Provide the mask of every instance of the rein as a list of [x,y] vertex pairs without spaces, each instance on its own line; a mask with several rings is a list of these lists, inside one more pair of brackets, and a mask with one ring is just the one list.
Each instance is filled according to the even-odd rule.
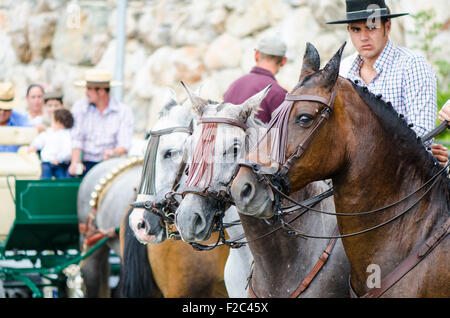
[[[289,189],[289,183],[287,179],[287,174],[292,167],[293,163],[302,156],[320,129],[332,113],[334,106],[334,102],[336,95],[335,86],[332,91],[329,99],[320,96],[308,95],[295,95],[287,94],[285,99],[284,110],[278,111],[273,121],[269,124],[268,133],[271,128],[275,127],[281,130],[281,136],[276,135],[280,140],[271,140],[277,144],[281,143],[278,147],[278,153],[275,158],[282,165],[277,167],[267,167],[260,164],[249,161],[245,161],[239,162],[239,166],[245,166],[251,169],[258,178],[258,182],[264,182],[272,192],[271,196],[275,201],[275,215],[279,218],[280,222],[298,235],[305,238],[315,238],[322,239],[343,238],[363,234],[381,227],[395,220],[409,211],[429,193],[438,180],[437,178],[447,170],[449,164],[440,170],[419,188],[405,197],[395,202],[383,207],[369,211],[349,213],[339,213],[323,211],[308,207],[292,198],[284,192]],[[409,207],[404,211],[385,222],[370,228],[354,233],[344,234],[337,236],[320,236],[307,234],[293,228],[283,220],[283,215],[287,213],[280,206],[279,201],[281,197],[295,204],[295,207],[303,207],[317,213],[340,216],[353,216],[370,214],[385,210],[401,203],[416,194],[427,186],[433,179],[434,181],[426,191]],[[304,101],[319,102],[325,106],[318,119],[311,127],[303,141],[301,141],[293,153],[283,163],[282,148],[286,149],[287,135],[287,126],[289,115],[295,102]],[[436,134],[442,132],[442,127],[446,127],[447,123],[443,123],[432,132],[423,137],[423,142],[431,139]]]
[[[430,184],[429,188],[406,209],[388,220],[370,228],[357,232],[339,235],[325,236],[321,236],[306,234],[294,228],[284,221],[283,214],[285,214],[280,207],[279,202],[281,197],[290,201],[298,206],[303,205],[286,195],[283,190],[289,189],[289,183],[287,180],[287,175],[293,164],[294,160],[298,159],[302,156],[322,125],[327,120],[333,109],[332,105],[324,103],[324,99],[313,98],[309,95],[301,95],[296,98],[286,96],[286,100],[293,101],[286,106],[289,111],[284,110],[285,117],[278,116],[272,126],[279,124],[282,131],[282,134],[279,141],[281,145],[278,150],[278,162],[283,164],[273,174],[274,166],[268,171],[267,167],[262,167],[259,163],[245,162],[240,164],[248,167],[258,176],[258,181],[263,182],[277,195],[272,195],[275,200],[275,215],[284,226],[300,237],[304,238],[333,239],[344,238],[359,235],[377,229],[394,221],[408,212],[428,194],[437,183],[441,175],[448,171],[449,163],[432,176],[432,177],[416,190],[398,201],[381,208],[369,211],[350,213],[334,213],[312,209],[308,209],[315,212],[343,216],[351,216],[369,214],[388,209],[408,199]],[[300,101],[298,100],[318,102],[326,105],[319,118],[309,131],[304,140],[299,144],[294,152],[289,156],[287,160],[283,163],[284,156],[280,156],[281,148],[286,149],[288,114],[291,112],[294,101]],[[418,264],[441,242],[446,238],[450,230],[450,216],[442,226],[413,253],[382,280],[381,288],[373,289],[362,297],[380,297]],[[423,142],[429,140],[441,132],[447,127],[447,123],[445,122],[428,134],[421,138]],[[335,91],[334,87],[330,99],[334,105]],[[252,296],[256,297],[252,286],[250,276],[249,281]],[[357,296],[349,282],[351,296]]]
[[[171,188],[171,191],[165,195],[165,199],[161,202],[157,203],[148,200],[140,202],[136,201],[130,205],[134,208],[142,208],[152,213],[154,213],[160,217],[161,225],[166,228],[166,235],[168,239],[180,239],[179,234],[175,231],[172,230],[174,223],[174,212],[178,206],[178,201],[173,198],[173,195],[178,187],[183,173],[186,167],[186,160],[183,158]],[[193,126],[192,128],[193,120],[188,127],[175,127],[163,129],[155,131],[150,131],[150,139],[145,153],[144,162],[139,190],[138,194],[151,195],[156,194],[155,185],[155,173],[157,149],[158,149],[160,137],[166,135],[178,132],[186,133],[192,136]]]

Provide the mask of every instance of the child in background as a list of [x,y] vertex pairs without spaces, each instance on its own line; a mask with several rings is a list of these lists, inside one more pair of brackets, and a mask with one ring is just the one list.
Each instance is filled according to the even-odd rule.
[[56,109],[59,109],[64,108],[63,101],[63,94],[59,92],[55,91],[53,91],[44,94],[44,101],[45,103],[43,109],[43,125],[47,127],[47,128],[51,126],[52,119],[53,113]]
[[63,109],[58,109],[53,112],[51,128],[37,136],[31,145],[29,151],[41,150],[42,172],[41,179],[50,179],[54,176],[56,179],[69,177],[71,176],[66,172],[70,163],[72,148],[71,150],[71,138],[70,129],[72,128],[74,121],[72,114],[69,110],[62,108]]

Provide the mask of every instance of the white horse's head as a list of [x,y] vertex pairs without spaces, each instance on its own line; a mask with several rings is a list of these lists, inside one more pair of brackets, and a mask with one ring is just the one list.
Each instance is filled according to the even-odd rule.
[[236,105],[229,103],[209,103],[187,89],[195,112],[200,116],[199,123],[195,125],[192,137],[188,141],[186,149],[186,155],[189,166],[189,173],[185,186],[185,195],[176,212],[176,225],[183,240],[189,242],[206,240],[210,237],[215,220],[214,216],[228,207],[211,196],[199,195],[198,191],[207,189],[205,193],[226,193],[238,166],[238,160],[244,158],[248,151],[256,142],[265,130],[263,124],[254,118],[254,114],[259,110],[259,105],[268,93],[270,85],[260,92],[249,98],[240,105]]
[[[151,160],[154,165],[153,171],[147,171],[154,179],[154,188],[151,194],[145,193],[139,193],[136,202],[141,202],[148,201],[156,204],[164,202],[166,194],[171,191],[182,161],[185,144],[190,134],[185,131],[174,131],[160,136],[158,141],[155,146],[156,154]],[[129,224],[138,240],[143,243],[152,243],[156,244],[165,240],[166,236],[166,230],[159,215],[143,208],[134,208],[129,217]],[[168,102],[163,106],[159,112],[159,117],[151,132],[158,132],[177,127],[189,128],[195,116],[189,100],[182,105],[178,103],[174,92],[170,90],[171,94]]]

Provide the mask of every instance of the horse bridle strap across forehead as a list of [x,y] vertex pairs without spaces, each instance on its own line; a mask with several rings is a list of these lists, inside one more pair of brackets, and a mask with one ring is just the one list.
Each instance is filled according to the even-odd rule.
[[204,117],[206,118],[202,118],[197,122],[200,123],[222,123],[230,125],[239,127],[243,129],[245,131],[249,129],[248,125],[247,125],[243,122],[235,119],[220,117],[214,118],[216,117]]
[[285,99],[287,101],[307,101],[318,102],[323,104],[331,108],[333,108],[334,101],[335,97],[335,90],[333,89],[332,93],[330,98],[328,99],[324,97],[316,95],[304,94],[299,95],[291,94],[286,94]]
[[[195,186],[187,186],[182,193],[182,199],[187,194],[194,194],[199,195],[205,197],[210,197],[220,202],[226,206],[232,203],[228,190],[224,191],[213,191],[208,187],[202,188]],[[249,129],[249,126],[240,120],[222,117],[205,117],[199,119],[198,122],[199,124],[218,123],[226,124],[238,127],[246,131]],[[229,187],[237,174],[238,167],[236,167],[236,171],[233,175],[229,182],[228,181],[224,187],[225,188]],[[246,147],[248,147],[247,142],[248,144],[248,134],[246,137]]]

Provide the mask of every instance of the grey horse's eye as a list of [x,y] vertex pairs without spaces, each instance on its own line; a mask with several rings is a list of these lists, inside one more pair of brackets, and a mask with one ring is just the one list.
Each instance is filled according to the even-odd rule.
[[169,150],[167,150],[164,154],[163,158],[165,159],[172,158],[174,156],[175,156],[176,153],[177,152],[171,149]]
[[224,158],[225,156],[233,154],[234,158],[236,158],[237,157],[240,150],[240,143],[236,141],[235,141],[232,147],[231,147],[223,153]]

